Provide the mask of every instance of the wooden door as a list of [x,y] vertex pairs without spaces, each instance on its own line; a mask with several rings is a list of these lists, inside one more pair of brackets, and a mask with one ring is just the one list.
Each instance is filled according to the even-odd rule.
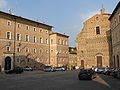
[[102,56],[97,56],[97,67],[102,67]]
[[81,67],[85,68],[84,67],[84,60],[81,60]]

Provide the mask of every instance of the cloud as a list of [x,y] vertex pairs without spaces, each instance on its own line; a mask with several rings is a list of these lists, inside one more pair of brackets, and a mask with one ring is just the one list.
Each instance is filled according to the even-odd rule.
[[0,0],[0,8],[2,8],[6,6],[7,5],[7,1],[5,0]]
[[81,14],[80,17],[83,22],[90,18],[96,14],[99,14],[100,11],[98,9],[97,11],[89,12],[86,14]]

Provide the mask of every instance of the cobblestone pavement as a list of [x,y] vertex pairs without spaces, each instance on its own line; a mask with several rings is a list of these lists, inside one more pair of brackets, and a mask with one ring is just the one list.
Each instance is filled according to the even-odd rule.
[[120,90],[120,80],[112,78],[111,76],[99,75],[95,79],[91,80],[78,80],[77,74],[78,76],[78,71],[76,70],[74,71],[68,71],[54,72],[50,72],[34,71],[25,72],[22,74],[6,74],[2,72],[0,72],[0,90]]

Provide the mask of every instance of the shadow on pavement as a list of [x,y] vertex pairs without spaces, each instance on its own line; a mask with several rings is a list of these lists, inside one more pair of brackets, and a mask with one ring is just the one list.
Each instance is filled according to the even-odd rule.
[[[0,90],[120,90],[120,89],[119,89],[112,87],[113,82],[117,81],[112,80],[112,84],[109,78],[111,77],[105,77],[107,76],[100,75],[96,78],[92,80],[78,80],[78,72],[80,71],[74,70],[74,71],[58,72],[49,73],[39,72],[28,73],[17,75],[8,75],[2,76],[5,78],[0,77]],[[2,75],[2,74],[0,75],[1,77]],[[45,74],[40,74],[43,73]]]
[[101,74],[99,74],[99,77],[103,80],[105,81],[103,82],[106,82],[108,86],[109,84],[109,87],[113,90],[120,90],[120,80],[112,77],[112,76],[105,75]]

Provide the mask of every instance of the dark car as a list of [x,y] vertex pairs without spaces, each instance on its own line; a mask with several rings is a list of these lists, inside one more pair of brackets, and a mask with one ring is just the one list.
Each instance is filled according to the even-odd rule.
[[23,68],[17,67],[12,70],[6,70],[5,73],[7,74],[11,74],[16,73],[14,74],[19,74],[23,73]]
[[53,72],[54,70],[54,68],[50,66],[45,66],[43,69],[43,71],[48,72]]
[[118,73],[119,69],[117,68],[113,70],[115,71],[112,72],[112,76],[115,78],[119,77],[118,76]]
[[84,79],[89,79],[90,80],[96,77],[96,74],[93,70],[89,69],[82,69],[81,71],[80,69],[78,76],[79,80]]

